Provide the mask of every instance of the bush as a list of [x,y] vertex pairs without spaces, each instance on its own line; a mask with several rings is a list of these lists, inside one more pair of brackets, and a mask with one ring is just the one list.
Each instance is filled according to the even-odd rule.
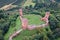
[[0,40],[4,40],[4,39],[3,35],[0,35]]
[[43,40],[43,35],[36,34],[33,39],[34,40]]
[[52,31],[56,29],[57,27],[57,23],[56,25],[57,21],[57,20],[51,16],[50,15],[49,22],[50,28]]
[[55,36],[53,36],[53,33],[49,32],[47,34],[48,39],[50,40],[54,39],[52,40],[55,40]]
[[4,40],[3,33],[2,35],[2,30],[0,30],[0,40]]
[[60,37],[60,28],[56,28],[53,34],[55,37],[56,38]]

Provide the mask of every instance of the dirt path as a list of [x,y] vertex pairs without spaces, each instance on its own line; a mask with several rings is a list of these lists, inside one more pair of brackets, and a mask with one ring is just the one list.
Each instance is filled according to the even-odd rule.
[[29,25],[28,23],[28,19],[24,18],[23,17],[23,13],[21,8],[19,11],[20,15],[20,19],[22,23],[22,28],[19,30],[10,35],[9,40],[11,40],[15,37],[22,31],[28,29],[29,30],[33,30],[37,28],[45,28],[47,25],[48,27],[49,21],[48,19],[50,15],[50,12],[46,12],[45,16],[42,18],[40,19],[43,21],[45,21],[45,24],[37,25],[39,26],[33,25]]
[[22,29],[19,30],[10,35],[9,40],[11,40],[15,37],[22,31],[24,30]]

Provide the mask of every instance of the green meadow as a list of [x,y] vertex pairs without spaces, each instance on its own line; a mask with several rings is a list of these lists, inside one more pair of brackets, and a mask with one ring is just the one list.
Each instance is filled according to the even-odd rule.
[[[44,23],[45,22],[41,21],[41,16],[39,15],[30,14],[28,15],[24,15],[24,17],[28,19],[29,23],[29,24],[33,25],[36,24],[34,25],[39,25]],[[9,40],[8,39],[11,33],[12,35],[14,31],[17,30],[21,29],[21,22],[19,16],[16,21],[16,26],[14,27],[11,26],[9,30],[5,36],[5,38],[4,36],[5,40]],[[30,30],[27,30],[23,31],[15,38],[12,40],[19,40],[17,39],[22,40],[24,36],[28,36],[32,35],[36,33],[36,30],[28,31]]]

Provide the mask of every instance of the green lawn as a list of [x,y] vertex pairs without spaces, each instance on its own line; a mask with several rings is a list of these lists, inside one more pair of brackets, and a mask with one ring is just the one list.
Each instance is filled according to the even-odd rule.
[[[40,20],[41,16],[39,15],[33,15],[35,14],[31,15],[32,14],[28,15],[24,15],[24,18],[25,16],[28,20],[30,25],[31,24],[36,24],[36,25],[44,23],[44,22]],[[19,18],[19,16],[16,21],[16,26],[14,27],[11,26],[9,30],[5,36],[5,38],[4,36],[5,40],[9,40],[8,39],[11,33],[12,34],[16,28],[16,30],[17,30],[21,28],[21,22]],[[30,30],[27,30],[23,31],[19,34],[21,35],[19,35],[15,38],[12,40],[19,40],[17,39],[22,40],[23,40],[24,35],[25,36],[29,36],[36,33],[36,30],[28,31]]]

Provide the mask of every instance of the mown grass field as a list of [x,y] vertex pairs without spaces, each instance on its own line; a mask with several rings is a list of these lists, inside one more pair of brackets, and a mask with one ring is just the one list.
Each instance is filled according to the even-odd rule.
[[[36,15],[32,14],[34,15],[31,14],[29,15],[24,15],[24,18],[25,16],[28,20],[30,25],[31,24],[36,24],[37,25],[45,23],[39,19],[42,17],[40,15]],[[5,38],[4,36],[5,40],[9,40],[8,39],[11,33],[12,35],[15,29],[18,30],[21,28],[21,22],[19,18],[19,16],[16,21],[16,26],[14,27],[11,26],[9,30],[5,36]],[[13,39],[14,40],[19,40],[17,39],[22,40],[23,40],[24,36],[28,36],[28,37],[36,33],[36,30],[28,31],[30,30],[24,30],[26,31],[22,31],[18,36]]]

